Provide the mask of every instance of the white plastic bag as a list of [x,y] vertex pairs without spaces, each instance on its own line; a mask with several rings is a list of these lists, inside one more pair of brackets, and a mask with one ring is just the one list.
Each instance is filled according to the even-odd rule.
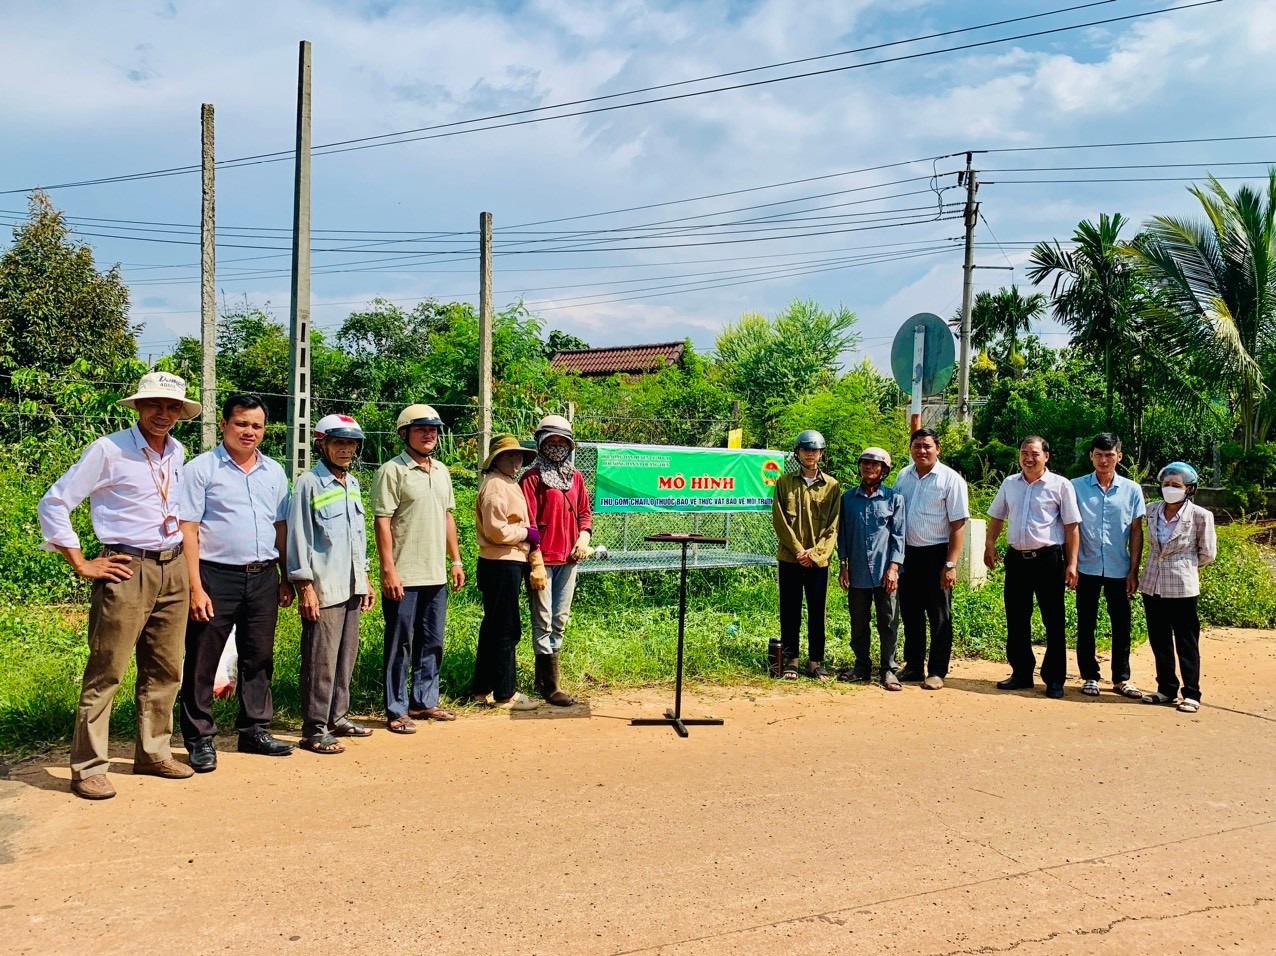
[[234,695],[237,681],[237,649],[235,631],[232,627],[218,664],[214,680],[214,698],[219,699],[228,699]]

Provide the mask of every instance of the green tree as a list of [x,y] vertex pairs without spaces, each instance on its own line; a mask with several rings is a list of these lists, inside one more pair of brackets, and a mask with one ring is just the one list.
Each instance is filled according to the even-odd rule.
[[1128,249],[1143,276],[1160,294],[1146,309],[1169,353],[1189,361],[1206,380],[1227,384],[1239,423],[1239,436],[1245,451],[1266,437],[1272,422],[1271,408],[1263,408],[1276,350],[1276,167],[1271,168],[1265,189],[1242,185],[1233,196],[1212,175],[1205,187],[1190,188],[1205,214],[1204,221],[1165,216],[1154,217]]
[[[78,360],[88,369],[109,370],[136,355],[136,341],[128,320],[129,297],[117,264],[105,272],[97,271],[91,247],[74,239],[62,213],[56,210],[46,195],[37,192],[29,200],[29,220],[14,229],[14,242],[0,257],[0,374],[29,368],[61,374]],[[13,393],[9,378],[0,378],[0,396]]]
[[557,330],[550,330],[545,350],[547,358],[551,358],[556,353],[560,351],[574,351],[587,350],[591,347],[586,341],[576,336]]
[[1113,427],[1114,374],[1117,366],[1124,370],[1119,386],[1128,409],[1140,406],[1144,349],[1142,325],[1139,321],[1140,288],[1136,276],[1119,244],[1119,235],[1127,221],[1119,214],[1103,214],[1097,225],[1087,220],[1079,223],[1072,238],[1073,248],[1065,251],[1058,242],[1037,244],[1031,254],[1028,276],[1036,285],[1052,280],[1051,295],[1055,316],[1072,332],[1072,344],[1083,351],[1102,356],[1104,366],[1107,428]]
[[[996,351],[1003,355],[1005,363],[1012,368],[1022,368],[1019,349],[1020,338],[1028,334],[1032,322],[1039,320],[1044,313],[1047,303],[1046,297],[1038,293],[1023,295],[1015,285],[992,292],[984,291],[977,294],[972,305],[971,320],[971,342],[977,348],[986,352]],[[949,323],[960,332],[962,316],[959,310]]]
[[727,388],[742,400],[749,441],[766,447],[781,438],[774,426],[786,408],[804,396],[835,383],[841,353],[857,344],[859,337],[853,330],[857,318],[852,311],[842,306],[827,311],[813,301],[795,300],[772,321],[757,313],[745,313],[738,322],[725,327],[716,340],[717,363]]

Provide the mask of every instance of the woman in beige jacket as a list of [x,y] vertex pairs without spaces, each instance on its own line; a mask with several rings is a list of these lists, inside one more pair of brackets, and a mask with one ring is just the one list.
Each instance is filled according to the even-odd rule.
[[531,710],[540,704],[515,690],[515,653],[522,632],[521,603],[522,584],[529,572],[529,554],[540,547],[540,532],[528,524],[526,500],[515,477],[535,456],[535,451],[523,447],[511,433],[494,435],[490,452],[481,468],[483,474],[476,500],[476,536],[479,547],[477,582],[483,600],[484,614],[480,628],[471,693],[473,703],[486,703],[490,696],[495,705],[514,710]]
[[[1199,710],[1201,695],[1200,687],[1199,620],[1197,608],[1200,592],[1199,569],[1214,562],[1217,552],[1217,541],[1212,513],[1190,501],[1200,482],[1194,467],[1182,462],[1171,462],[1158,475],[1163,500],[1147,505],[1149,555],[1138,585],[1145,605],[1149,642],[1154,653],[1158,691],[1143,697],[1143,703],[1176,706],[1179,711],[1194,714]],[[1176,654],[1182,677],[1182,702],[1178,701],[1180,682],[1175,670]]]

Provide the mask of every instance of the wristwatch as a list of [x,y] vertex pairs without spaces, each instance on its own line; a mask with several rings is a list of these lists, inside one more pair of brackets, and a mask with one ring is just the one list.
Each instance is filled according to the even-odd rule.
[[951,561],[946,561],[944,565],[945,569],[956,569],[956,563]]

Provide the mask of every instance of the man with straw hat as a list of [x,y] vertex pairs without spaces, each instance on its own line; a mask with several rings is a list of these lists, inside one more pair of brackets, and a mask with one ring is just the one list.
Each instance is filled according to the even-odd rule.
[[529,561],[536,565],[535,580],[543,590],[548,582],[540,552],[541,533],[528,522],[526,500],[516,479],[520,470],[529,465],[537,454],[522,445],[514,435],[504,433],[493,436],[490,453],[482,464],[482,476],[475,504],[476,537],[479,548],[477,583],[483,599],[484,612],[479,634],[471,696],[472,703],[486,703],[490,695],[496,706],[512,710],[531,710],[540,704],[515,690],[515,654],[522,632],[520,599],[523,580],[528,577]]
[[[42,498],[38,509],[45,549],[58,551],[81,577],[93,582],[88,627],[89,656],[85,668],[70,757],[73,793],[88,800],[111,799],[116,791],[107,776],[110,715],[114,698],[135,652],[137,728],[133,773],[171,779],[190,778],[192,769],[172,759],[173,710],[180,683],[183,642],[189,607],[189,582],[178,515],[185,449],[169,434],[178,421],[197,418],[202,406],[186,397],[186,381],[170,372],[152,372],[143,376],[136,391],[119,402],[138,413],[135,426],[95,440]],[[85,557],[69,516],[87,498],[101,553],[92,560]]]
[[385,691],[387,728],[396,734],[416,733],[415,719],[454,720],[455,714],[439,706],[439,674],[442,660],[449,582],[453,590],[460,590],[465,581],[454,517],[455,497],[448,467],[435,457],[443,423],[436,410],[427,404],[413,404],[402,410],[396,421],[397,432],[404,444],[404,451],[378,468],[373,485],[374,534],[382,569],[383,610],[385,622]]

